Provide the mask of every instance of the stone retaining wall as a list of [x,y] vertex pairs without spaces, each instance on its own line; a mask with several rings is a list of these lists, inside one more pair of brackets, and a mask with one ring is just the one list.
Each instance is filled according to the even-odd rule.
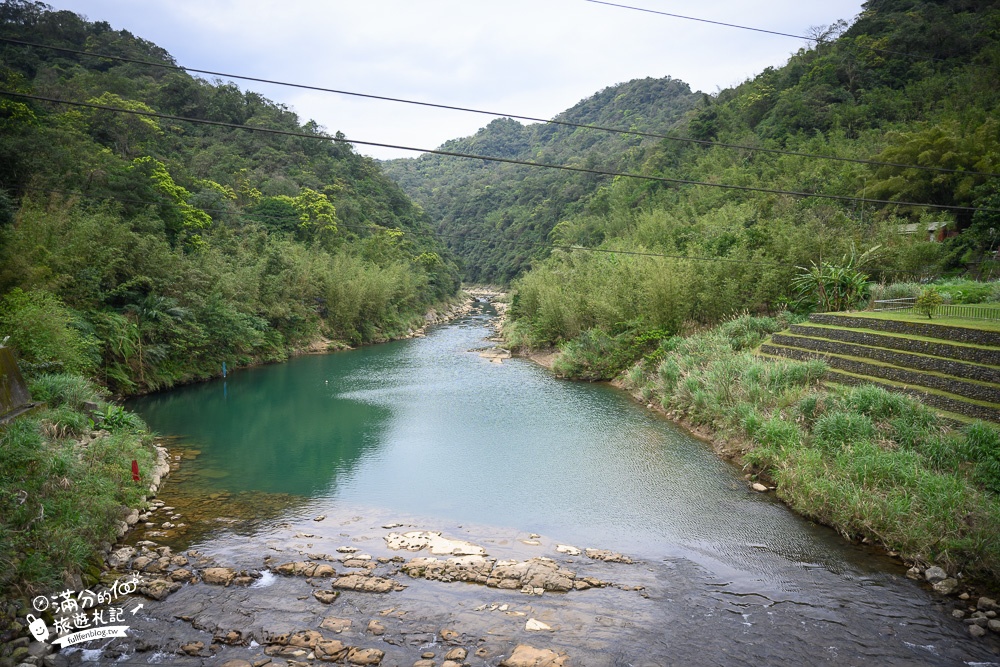
[[841,357],[827,355],[823,353],[786,347],[777,347],[766,344],[761,347],[763,353],[803,360],[818,359],[826,362],[829,366],[855,374],[880,378],[906,384],[932,388],[976,400],[1000,404],[1000,388],[966,382],[957,379],[928,374],[896,367],[879,365]]
[[948,343],[944,341],[930,341],[886,335],[875,332],[858,331],[849,329],[832,329],[813,327],[806,325],[791,325],[790,332],[794,334],[838,340],[861,345],[876,346],[983,364],[991,364],[1000,367],[1000,351],[989,350]]
[[881,362],[918,370],[941,373],[983,382],[1000,384],[1000,368],[966,363],[933,356],[927,356],[832,340],[783,334],[774,334],[771,339],[774,344],[802,348],[834,354],[868,358]]
[[[895,320],[885,320],[876,318],[856,317],[845,315],[811,314],[809,318],[811,322],[843,327],[862,328],[911,335],[923,336],[973,344],[994,346],[1000,348],[1000,332],[926,323],[917,323]],[[1000,349],[996,354],[1000,358]],[[995,364],[1000,364],[1000,361],[994,361]]]
[[936,394],[922,392],[917,389],[900,387],[881,383],[874,379],[860,378],[830,370],[826,375],[828,380],[848,385],[871,384],[881,386],[890,391],[908,395],[920,401],[926,405],[973,418],[996,422],[1000,422],[1000,410],[974,404]]

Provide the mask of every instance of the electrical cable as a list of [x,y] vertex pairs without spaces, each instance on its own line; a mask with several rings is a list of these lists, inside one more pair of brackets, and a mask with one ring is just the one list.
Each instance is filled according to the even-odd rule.
[[576,172],[604,176],[620,177],[679,185],[703,186],[738,191],[852,202],[857,202],[890,206],[898,206],[969,212],[989,212],[1000,213],[1000,209],[903,201],[859,197],[707,182],[572,166],[458,152],[414,147],[340,137],[251,126],[227,122],[177,116],[155,112],[120,108],[91,103],[72,101],[0,89],[0,94],[46,102],[156,118],[278,135],[362,145],[438,155]]
[[43,44],[10,38],[0,37],[0,41],[16,45],[60,51],[82,56],[100,58],[185,72],[193,72],[214,76],[341,95],[455,111],[582,129],[707,146],[844,162],[880,167],[892,167],[944,173],[956,173],[993,178],[1000,177],[1000,173],[978,171],[883,161],[868,159],[806,153],[798,151],[752,146],[709,140],[702,140],[637,130],[628,130],[597,125],[499,112],[391,97],[281,81],[182,66]]
[[[822,38],[805,36],[759,28],[694,17],[634,6],[615,3],[604,0],[583,0],[586,2],[675,18],[762,33],[820,43],[826,43]],[[915,59],[945,62],[947,59],[921,54],[917,54],[877,48],[869,45],[860,45],[861,47],[874,52],[907,57]]]

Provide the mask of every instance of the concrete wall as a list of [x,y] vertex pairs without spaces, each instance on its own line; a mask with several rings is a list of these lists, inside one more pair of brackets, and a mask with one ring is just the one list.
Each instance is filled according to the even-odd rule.
[[0,422],[21,411],[31,405],[31,398],[12,352],[9,348],[0,347]]

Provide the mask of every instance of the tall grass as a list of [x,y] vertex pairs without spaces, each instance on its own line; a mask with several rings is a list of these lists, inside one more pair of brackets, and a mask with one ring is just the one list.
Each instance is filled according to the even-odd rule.
[[101,542],[113,542],[125,507],[139,507],[148,481],[136,483],[132,481],[131,460],[137,460],[141,471],[151,471],[155,459],[147,430],[123,429],[83,445],[74,438],[90,430],[90,418],[76,409],[74,405],[95,395],[86,381],[65,376],[45,376],[32,384],[37,397],[44,394],[56,406],[31,416],[18,418],[0,431],[0,501],[5,509],[0,514],[0,598],[11,599],[54,590],[65,585],[67,575],[82,574],[93,581],[99,573]]

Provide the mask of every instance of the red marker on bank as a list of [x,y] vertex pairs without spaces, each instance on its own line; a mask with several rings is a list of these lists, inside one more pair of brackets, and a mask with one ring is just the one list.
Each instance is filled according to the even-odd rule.
[[139,468],[138,465],[137,460],[132,460],[132,477],[135,482],[139,482],[140,480]]

